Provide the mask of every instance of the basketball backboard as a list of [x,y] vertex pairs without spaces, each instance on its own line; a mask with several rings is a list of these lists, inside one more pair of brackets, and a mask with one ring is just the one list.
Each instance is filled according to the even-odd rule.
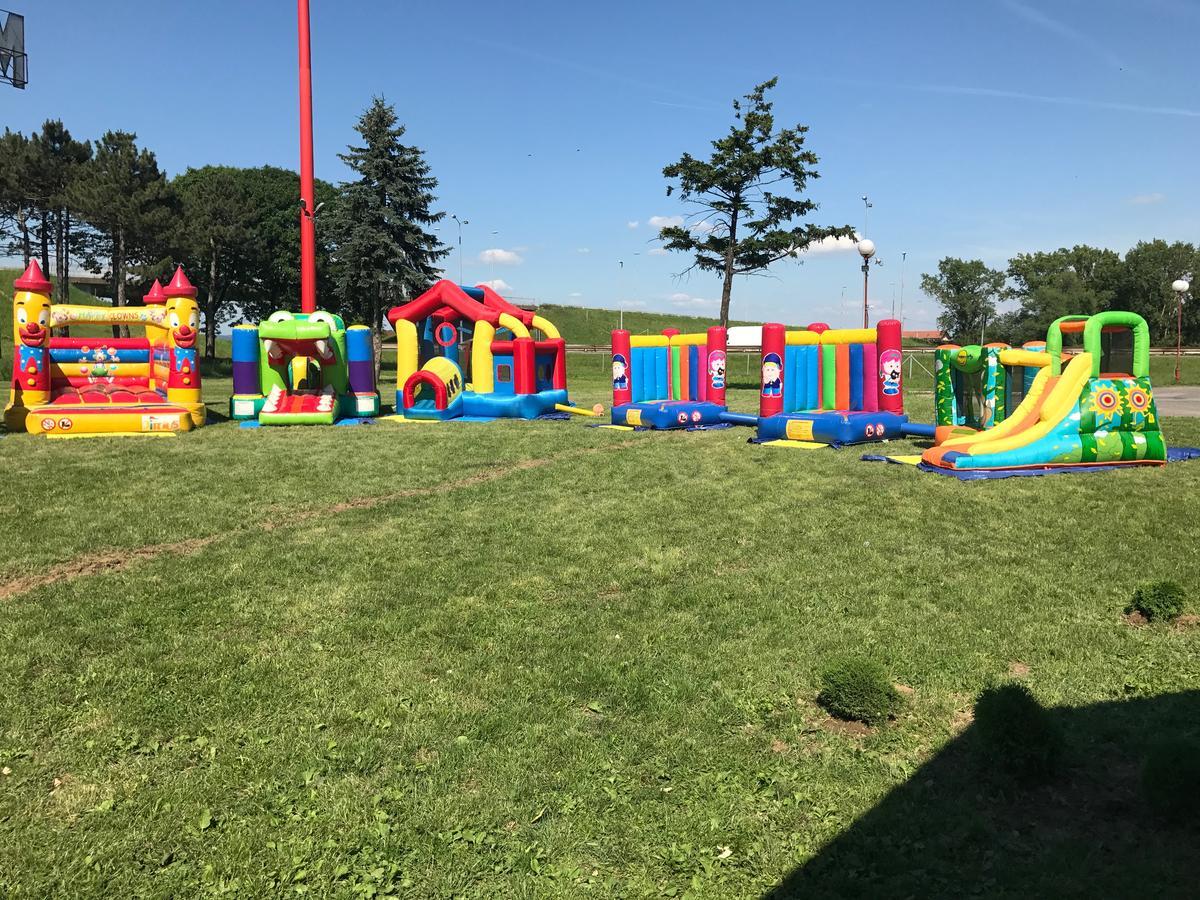
[[23,90],[27,83],[27,55],[25,51],[24,28],[24,16],[0,8],[0,83],[6,83]]

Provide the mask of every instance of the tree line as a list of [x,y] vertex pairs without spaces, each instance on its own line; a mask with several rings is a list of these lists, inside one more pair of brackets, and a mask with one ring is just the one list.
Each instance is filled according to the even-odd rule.
[[[1071,314],[1092,314],[1111,309],[1135,312],[1147,320],[1153,344],[1174,344],[1176,336],[1178,299],[1170,284],[1176,279],[1200,273],[1200,251],[1190,243],[1157,239],[1139,243],[1122,255],[1115,251],[1085,245],[1015,255],[1004,269],[988,267],[983,261],[946,257],[939,262],[936,273],[922,275],[921,288],[941,306],[938,326],[949,340],[970,344],[995,340],[1014,343],[1043,338],[1049,325],[1058,317]],[[1184,302],[1182,321],[1184,343],[1200,343],[1200,311],[1194,303]],[[1001,304],[1016,303],[1012,308],[1001,310]]]
[[[138,145],[136,133],[112,130],[93,140],[77,140],[61,121],[52,120],[31,136],[6,129],[0,140],[0,251],[7,256],[38,260],[46,274],[54,273],[56,302],[67,302],[72,270],[101,274],[110,279],[114,304],[123,306],[146,291],[154,278],[165,278],[181,263],[198,289],[204,320],[206,358],[214,358],[219,327],[239,319],[258,321],[277,309],[299,306],[299,178],[296,172],[277,167],[202,166],[168,178],[152,150]],[[436,182],[419,148],[406,144],[393,107],[376,97],[355,124],[362,143],[340,155],[354,176],[341,184],[316,181],[318,298],[321,307],[372,327],[377,338],[388,306],[416,296],[438,277],[440,260],[450,251],[431,230],[445,214],[434,211]]]

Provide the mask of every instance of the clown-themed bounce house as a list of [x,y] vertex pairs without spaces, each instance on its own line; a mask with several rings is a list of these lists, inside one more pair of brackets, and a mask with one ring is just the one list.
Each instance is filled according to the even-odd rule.
[[[1020,403],[993,427],[972,435],[952,437],[922,454],[922,466],[965,476],[997,475],[1014,470],[1049,470],[1137,465],[1160,465],[1166,462],[1166,444],[1159,425],[1149,374],[1149,333],[1145,319],[1131,312],[1110,311],[1091,316],[1066,316],[1055,321],[1048,330],[1045,347],[1046,364],[1038,369]],[[1082,349],[1068,360],[1063,351],[1064,334],[1082,336]]]
[[990,428],[1004,421],[1009,412],[1016,409],[1031,388],[1037,372],[1050,363],[1043,341],[1030,341],[1017,348],[1000,342],[978,345],[942,344],[935,350],[934,365],[936,406],[935,411],[936,438],[938,443],[956,435],[964,435]]
[[687,428],[721,423],[726,410],[726,330],[715,325],[704,333],[682,334],[676,329],[665,329],[661,335],[631,336],[627,330],[612,331],[612,377],[613,390],[612,421],[614,425],[661,429]]
[[340,316],[324,311],[305,313],[278,311],[258,325],[238,325],[232,330],[233,392],[230,403],[231,417],[238,420],[255,420],[264,425],[306,424],[333,424],[341,418],[365,418],[379,415],[380,397],[375,385],[373,344],[370,329],[364,326],[346,327]]
[[386,315],[397,335],[396,413],[407,419],[506,418],[532,419],[555,411],[557,405],[567,405],[565,342],[554,325],[542,316],[509,303],[487,285],[467,287],[442,279],[416,299],[391,309]]
[[838,445],[893,439],[918,432],[903,413],[901,326],[897,319],[881,320],[875,328],[835,330],[819,322],[803,330],[788,331],[782,324],[768,323],[762,327],[761,382],[757,439],[762,442],[785,440]]
[[[195,290],[179,267],[165,290],[156,279],[142,306],[117,307],[51,304],[51,285],[34,260],[14,285],[15,348],[10,396],[4,417],[7,429],[57,437],[91,434],[175,433],[205,424],[196,347],[199,315]],[[74,325],[133,326],[144,328],[144,336],[127,338],[53,336],[53,330]]]

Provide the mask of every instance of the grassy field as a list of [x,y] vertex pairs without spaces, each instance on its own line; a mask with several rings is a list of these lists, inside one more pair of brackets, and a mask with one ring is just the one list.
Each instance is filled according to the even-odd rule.
[[[1200,462],[1149,470],[968,484],[858,459],[861,450],[796,452],[748,446],[743,428],[693,434],[624,433],[563,421],[243,430],[222,419],[229,381],[207,381],[215,424],[177,439],[52,441],[20,435],[0,437],[7,538],[0,549],[0,895],[16,897],[237,896],[575,897],[922,896],[1092,896],[1193,896],[1200,851],[1194,832],[1160,828],[1141,804],[1136,775],[1147,740],[1200,722],[1200,628],[1127,625],[1121,612],[1134,587],[1148,578],[1176,578],[1195,596]],[[1015,790],[980,770],[971,752],[970,700],[990,680],[1022,677],[1061,720],[1069,738],[1067,772],[1047,788]],[[814,702],[821,665],[847,651],[876,655],[908,695],[904,709],[889,725],[857,730],[828,718]],[[578,403],[606,402],[605,367],[590,357],[571,376]],[[1200,445],[1200,420],[1166,421],[1172,443]],[[932,399],[913,396],[913,414],[928,421]],[[741,387],[731,405],[752,409],[753,393]]]

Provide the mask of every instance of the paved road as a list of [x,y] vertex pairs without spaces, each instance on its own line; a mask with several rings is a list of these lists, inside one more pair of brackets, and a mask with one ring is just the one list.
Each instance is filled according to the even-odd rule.
[[1154,390],[1155,403],[1160,414],[1166,416],[1185,416],[1200,417],[1200,386],[1187,385],[1171,386],[1165,386],[1155,385]]

